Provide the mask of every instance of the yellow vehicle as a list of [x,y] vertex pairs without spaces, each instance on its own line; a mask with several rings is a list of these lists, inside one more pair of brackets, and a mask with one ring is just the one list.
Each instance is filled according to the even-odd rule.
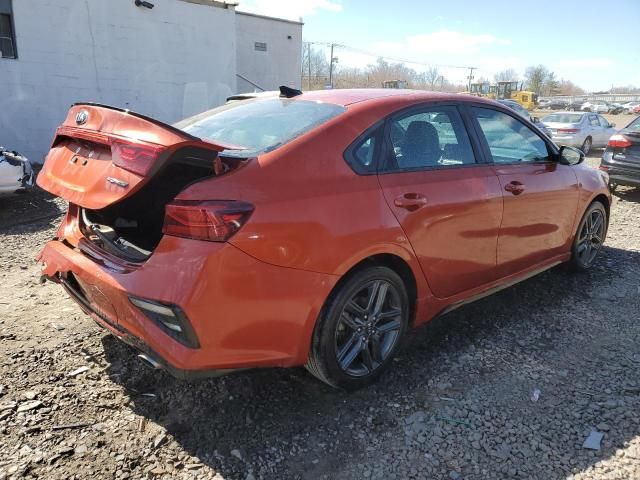
[[407,81],[405,80],[388,80],[383,82],[382,87],[384,88],[403,89],[407,88]]
[[471,83],[469,92],[462,92],[469,94],[481,97],[488,97],[490,90],[491,86],[487,83]]
[[496,95],[497,96],[492,98],[503,99],[510,99],[515,101],[528,110],[533,110],[537,103],[537,94],[531,91],[522,90],[523,84],[516,81],[503,81],[497,82]]

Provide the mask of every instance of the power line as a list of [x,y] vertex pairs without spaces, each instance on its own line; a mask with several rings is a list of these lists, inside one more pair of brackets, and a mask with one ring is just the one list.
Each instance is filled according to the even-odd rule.
[[330,42],[307,41],[306,43],[317,45],[321,45],[333,48],[334,47],[342,48],[373,57],[398,62],[424,66],[428,67],[449,68],[463,69],[467,70],[472,69],[477,69],[477,67],[454,65],[428,63],[407,59],[376,54],[359,48],[353,47],[347,45]]

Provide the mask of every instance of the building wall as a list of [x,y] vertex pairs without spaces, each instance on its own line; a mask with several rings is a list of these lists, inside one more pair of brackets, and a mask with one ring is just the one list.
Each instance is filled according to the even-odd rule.
[[[239,93],[255,91],[256,87],[249,82],[252,82],[264,90],[276,90],[281,84],[300,89],[301,72],[302,23],[263,17],[240,12],[236,12],[236,35],[237,43],[236,47],[237,81],[237,89]],[[256,42],[266,44],[266,51],[256,50]]]
[[151,0],[156,6],[151,10],[134,6],[133,0],[13,0],[13,10],[18,59],[0,59],[0,145],[17,150],[36,163],[42,162],[53,136],[55,128],[63,120],[70,105],[75,102],[89,101],[110,104],[134,110],[170,123],[223,103],[228,95],[236,92],[236,16],[233,9],[174,0]]

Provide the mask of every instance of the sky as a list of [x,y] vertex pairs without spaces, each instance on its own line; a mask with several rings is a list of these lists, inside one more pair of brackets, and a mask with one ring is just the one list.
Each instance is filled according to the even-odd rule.
[[611,86],[640,85],[640,0],[619,0],[612,2],[597,0],[539,0],[535,2],[525,2],[486,0],[447,0],[443,1],[421,0],[239,0],[238,10],[304,21],[303,40],[344,45],[335,48],[334,54],[340,66],[362,67],[375,62],[377,55],[416,62],[407,66],[423,71],[429,65],[446,65],[439,68],[450,81],[466,83],[467,69],[449,66],[476,67],[475,78],[484,77],[491,79],[496,72],[509,68],[515,69],[522,80],[526,66],[543,64],[556,73],[558,79],[570,80],[589,91],[608,90]]

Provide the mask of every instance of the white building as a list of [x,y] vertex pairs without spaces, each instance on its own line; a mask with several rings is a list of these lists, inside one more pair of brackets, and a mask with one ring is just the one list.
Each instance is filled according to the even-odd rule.
[[63,120],[70,105],[76,102],[90,101],[127,108],[169,123],[221,104],[233,93],[276,89],[280,84],[300,88],[302,23],[237,12],[234,5],[212,0],[148,0],[153,8],[137,5],[141,0],[0,0],[0,145],[19,151],[36,163],[42,162],[52,140],[55,128]]

